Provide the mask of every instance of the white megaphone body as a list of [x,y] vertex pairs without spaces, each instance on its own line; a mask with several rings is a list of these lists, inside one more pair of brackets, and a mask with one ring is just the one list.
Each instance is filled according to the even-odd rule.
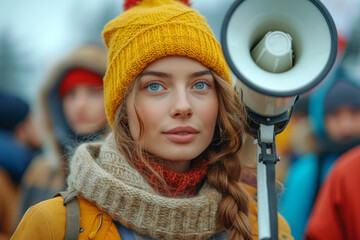
[[221,41],[225,57],[231,70],[237,79],[237,90],[243,101],[248,113],[252,129],[257,133],[258,151],[258,180],[257,187],[259,239],[277,239],[277,202],[275,186],[275,170],[274,165],[278,159],[275,146],[275,134],[282,131],[290,119],[295,102],[299,95],[313,88],[323,80],[330,71],[336,59],[337,49],[337,35],[335,25],[331,16],[322,3],[317,0],[237,0],[230,8],[224,20],[221,35]]
[[[235,2],[229,10],[225,18],[222,30],[221,41],[224,50],[224,54],[232,71],[240,81],[240,90],[245,106],[258,115],[266,117],[271,117],[279,115],[287,111],[294,103],[294,97],[311,89],[323,80],[335,62],[337,50],[337,39],[336,28],[330,15],[324,6],[317,0],[244,0]],[[280,66],[276,67],[276,62],[271,63],[273,55],[265,50],[265,56],[261,56],[265,61],[256,62],[254,55],[259,53],[251,53],[267,34],[273,34],[280,33],[269,37],[268,44],[262,44],[263,48],[271,47],[271,41],[279,45],[272,48],[279,52],[287,52],[286,58],[278,61]],[[285,66],[290,58],[292,62],[290,67]],[[287,35],[291,39],[286,39]]]

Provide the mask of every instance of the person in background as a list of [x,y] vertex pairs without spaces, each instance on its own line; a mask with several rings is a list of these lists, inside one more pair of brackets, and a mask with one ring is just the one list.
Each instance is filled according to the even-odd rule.
[[360,88],[359,84],[348,71],[339,66],[326,81],[310,94],[309,105],[309,114],[311,126],[317,138],[318,146],[318,151],[302,156],[292,164],[287,174],[284,184],[284,190],[280,198],[279,206],[279,210],[289,222],[295,239],[303,239],[307,222],[314,202],[320,187],[337,158],[346,151],[360,143]]
[[19,203],[19,187],[20,181],[29,164],[33,158],[40,153],[41,144],[41,140],[37,130],[39,129],[35,122],[33,114],[28,103],[21,98],[13,94],[4,91],[0,91],[0,240],[9,239],[15,225],[17,215],[19,211],[18,207]]
[[[205,239],[257,239],[257,205],[255,201],[256,188],[240,182],[243,166],[238,156],[247,127],[244,107],[232,84],[231,76],[220,45],[216,40],[204,17],[187,5],[189,1],[159,0],[125,1],[125,12],[109,22],[104,28],[103,37],[108,50],[108,66],[104,81],[104,93],[106,113],[112,131],[105,140],[79,145],[70,163],[70,173],[68,179],[68,193],[75,194],[80,212],[79,218],[67,218],[66,213],[75,214],[64,206],[64,199],[59,196],[40,203],[29,209],[19,224],[11,239],[23,239],[28,238],[47,239],[52,236],[62,240],[74,226],[74,239]],[[291,239],[290,231],[285,221],[279,216],[279,239]],[[65,227],[70,221],[70,227]]]
[[360,145],[348,151],[337,160],[322,187],[317,198],[308,222],[305,239],[310,240],[333,239],[341,240],[354,239],[360,239],[360,231],[359,227],[360,221],[360,194],[358,190],[360,181],[360,160]]
[[100,46],[89,44],[78,47],[58,63],[49,74],[40,93],[39,102],[39,109],[41,120],[43,136],[45,142],[42,155],[34,159],[22,179],[21,185],[22,195],[22,203],[20,215],[21,217],[29,207],[43,200],[50,198],[59,191],[66,189],[66,177],[68,173],[68,159],[71,154],[74,147],[81,142],[95,140],[100,137],[106,132],[107,124],[103,96],[103,78],[106,68],[106,52],[104,48]]
[[14,183],[18,184],[20,181],[24,173],[32,158],[39,154],[42,143],[41,137],[39,133],[39,127],[37,123],[33,112],[29,104],[24,100],[16,95],[1,91],[0,94],[0,147],[1,151],[0,158],[0,165],[9,175]]

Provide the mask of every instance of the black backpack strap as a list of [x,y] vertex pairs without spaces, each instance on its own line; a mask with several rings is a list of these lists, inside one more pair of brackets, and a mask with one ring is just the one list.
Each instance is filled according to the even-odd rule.
[[63,204],[66,208],[66,225],[65,240],[77,240],[78,238],[79,233],[80,229],[80,209],[79,202],[77,196],[78,192],[74,190],[72,191],[65,191],[57,193],[54,197],[61,195],[63,198]]

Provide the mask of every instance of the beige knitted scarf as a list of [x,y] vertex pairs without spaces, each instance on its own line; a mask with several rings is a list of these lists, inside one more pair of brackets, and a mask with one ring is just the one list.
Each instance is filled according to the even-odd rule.
[[203,186],[195,197],[187,198],[169,198],[158,195],[140,174],[134,169],[129,164],[117,149],[115,143],[114,136],[112,134],[103,142],[97,142],[84,144],[79,147],[76,152],[70,163],[70,174],[68,178],[69,190],[77,190],[81,196],[93,203],[100,209],[108,214],[115,220],[119,222],[126,227],[133,230],[137,233],[158,239],[205,239],[222,230],[216,221],[218,206],[221,199],[221,194],[217,191],[206,181]]

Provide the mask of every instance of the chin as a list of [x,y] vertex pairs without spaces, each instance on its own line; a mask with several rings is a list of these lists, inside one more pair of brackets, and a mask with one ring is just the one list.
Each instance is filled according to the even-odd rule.
[[101,130],[102,129],[97,126],[95,127],[96,126],[85,124],[87,125],[82,124],[78,126],[75,129],[75,130],[77,133],[77,134],[81,135],[85,136],[83,135],[88,135],[93,134]]
[[89,131],[89,128],[83,129],[79,129],[79,128],[76,130],[77,134],[84,136],[92,134],[96,132],[97,131]]
[[186,161],[190,161],[198,157],[201,154],[194,154],[184,155],[182,151],[182,154],[180,154],[168,157],[167,159],[166,157],[167,160],[177,162]]

